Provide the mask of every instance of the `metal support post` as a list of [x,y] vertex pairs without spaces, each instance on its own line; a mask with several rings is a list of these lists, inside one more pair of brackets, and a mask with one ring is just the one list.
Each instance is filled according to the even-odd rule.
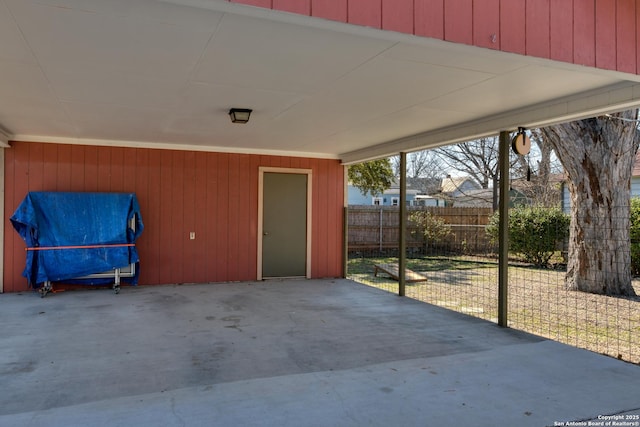
[[399,173],[400,177],[400,189],[399,212],[399,292],[399,296],[405,296],[405,288],[406,280],[405,276],[406,264],[406,233],[407,219],[406,196],[406,153],[402,152],[400,155],[400,169]]
[[344,205],[343,210],[343,272],[342,277],[347,279],[348,271],[348,207]]
[[498,324],[503,327],[508,326],[508,265],[509,241],[509,192],[510,188],[509,169],[509,151],[510,147],[509,132],[501,130],[499,140],[499,195],[499,267],[498,290]]
[[342,277],[347,279],[348,273],[348,249],[349,244],[348,235],[348,216],[348,166],[343,166],[343,179],[344,177],[343,186],[343,272]]

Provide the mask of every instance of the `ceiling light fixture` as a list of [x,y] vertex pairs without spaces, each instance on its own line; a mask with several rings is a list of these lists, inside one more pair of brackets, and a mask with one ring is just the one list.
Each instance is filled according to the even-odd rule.
[[231,108],[228,113],[231,119],[232,123],[240,123],[244,124],[248,122],[252,111],[251,109],[237,108]]

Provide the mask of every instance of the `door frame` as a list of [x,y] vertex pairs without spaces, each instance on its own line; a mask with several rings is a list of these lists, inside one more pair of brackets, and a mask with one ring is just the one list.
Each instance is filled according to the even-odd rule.
[[273,167],[259,167],[258,200],[258,218],[257,241],[257,280],[262,280],[263,254],[263,240],[264,188],[264,173],[281,173],[307,175],[307,190],[306,188],[307,200],[306,231],[306,272],[305,277],[310,280],[311,276],[312,220],[312,169],[289,168]]

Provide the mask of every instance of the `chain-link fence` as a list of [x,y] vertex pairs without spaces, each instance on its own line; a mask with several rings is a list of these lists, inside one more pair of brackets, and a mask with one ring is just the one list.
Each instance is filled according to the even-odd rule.
[[[520,252],[510,251],[508,274],[508,326],[634,363],[640,363],[640,297],[612,296],[568,289],[567,266],[570,256],[581,256],[568,250],[568,222],[553,223],[555,236],[552,249],[537,244],[546,239],[539,230],[521,229],[521,233],[533,233],[522,239],[525,249],[517,244],[517,231],[511,230],[511,246]],[[498,320],[498,267],[497,248],[490,235],[492,225],[491,210],[483,208],[423,208],[410,210],[407,231],[407,279],[405,292],[408,297],[494,322]],[[398,294],[398,207],[354,207],[349,209],[349,246],[348,277],[359,282]],[[599,248],[621,247],[615,242],[586,242]],[[630,284],[640,296],[640,281],[633,277]],[[612,271],[631,267],[618,265]]]

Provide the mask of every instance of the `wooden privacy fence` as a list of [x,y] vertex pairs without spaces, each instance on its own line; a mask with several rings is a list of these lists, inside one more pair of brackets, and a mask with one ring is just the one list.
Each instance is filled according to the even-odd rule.
[[[492,212],[491,208],[449,207],[407,207],[409,217],[415,211],[425,211],[447,224],[451,232],[448,236],[438,241],[425,241],[416,225],[410,221],[407,222],[407,245],[410,252],[415,253],[431,250],[476,254],[489,252],[493,249],[485,230]],[[348,244],[349,252],[366,252],[377,251],[381,253],[397,251],[399,236],[399,208],[394,206],[348,206]]]

